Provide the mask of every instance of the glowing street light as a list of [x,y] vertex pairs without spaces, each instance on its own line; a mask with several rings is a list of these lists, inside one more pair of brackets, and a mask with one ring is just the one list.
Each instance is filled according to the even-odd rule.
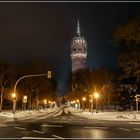
[[99,94],[98,93],[94,93],[94,96],[96,100],[96,113],[98,113],[98,102]]
[[83,97],[82,100],[82,107],[84,110],[84,102],[86,101],[86,97]]
[[23,98],[23,109],[26,110],[27,97],[27,95],[24,95]]
[[98,93],[95,93],[94,96],[96,99],[100,96],[99,95]]
[[17,101],[16,93],[12,93],[13,108],[12,113],[15,114],[16,110],[16,99]]
[[86,98],[84,97],[81,99],[84,101],[86,101]]
[[44,100],[45,110],[46,108],[47,100],[45,98]]

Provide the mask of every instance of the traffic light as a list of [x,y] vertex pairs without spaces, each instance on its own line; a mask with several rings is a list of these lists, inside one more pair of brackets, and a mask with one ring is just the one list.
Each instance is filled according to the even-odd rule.
[[92,102],[93,102],[93,95],[89,95],[89,101]]
[[48,71],[47,77],[49,78],[53,77],[51,75],[51,71]]

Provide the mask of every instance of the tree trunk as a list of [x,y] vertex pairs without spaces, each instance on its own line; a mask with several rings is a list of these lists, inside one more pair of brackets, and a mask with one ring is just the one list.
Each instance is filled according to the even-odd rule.
[[1,93],[0,106],[0,114],[2,110],[3,98],[3,87],[1,87]]
[[110,96],[108,92],[107,102],[108,110],[110,110]]

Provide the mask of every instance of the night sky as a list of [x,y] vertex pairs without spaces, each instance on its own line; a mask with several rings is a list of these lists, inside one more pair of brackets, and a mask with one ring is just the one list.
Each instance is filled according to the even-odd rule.
[[88,52],[87,63],[89,68],[95,68],[103,65],[109,67],[107,68],[112,68],[116,67],[116,60],[117,48],[113,47],[111,42],[112,38],[112,33],[118,25],[127,22],[127,20],[140,14],[140,3],[118,3],[120,2],[114,3],[113,2],[107,3],[100,2],[98,3],[93,2],[89,3],[84,2],[82,3],[71,2],[65,3],[56,2],[54,3],[49,3],[46,2],[42,3],[0,3],[0,59],[13,63],[22,62],[22,60],[33,58],[37,59],[41,61],[45,61],[50,64],[53,68],[55,72],[56,78],[61,88],[64,84],[69,75],[71,67],[70,54],[70,45],[73,38],[76,33],[76,29],[77,19],[79,19],[81,28],[82,36],[84,36],[87,42],[88,46]]

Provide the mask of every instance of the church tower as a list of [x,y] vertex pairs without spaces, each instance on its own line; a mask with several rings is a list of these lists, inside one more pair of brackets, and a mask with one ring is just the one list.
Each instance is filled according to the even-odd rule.
[[86,64],[87,50],[87,43],[85,39],[81,35],[79,20],[78,19],[77,26],[77,31],[76,35],[73,39],[71,45],[71,52],[72,68],[72,72],[74,72],[80,69],[84,69],[86,68]]

